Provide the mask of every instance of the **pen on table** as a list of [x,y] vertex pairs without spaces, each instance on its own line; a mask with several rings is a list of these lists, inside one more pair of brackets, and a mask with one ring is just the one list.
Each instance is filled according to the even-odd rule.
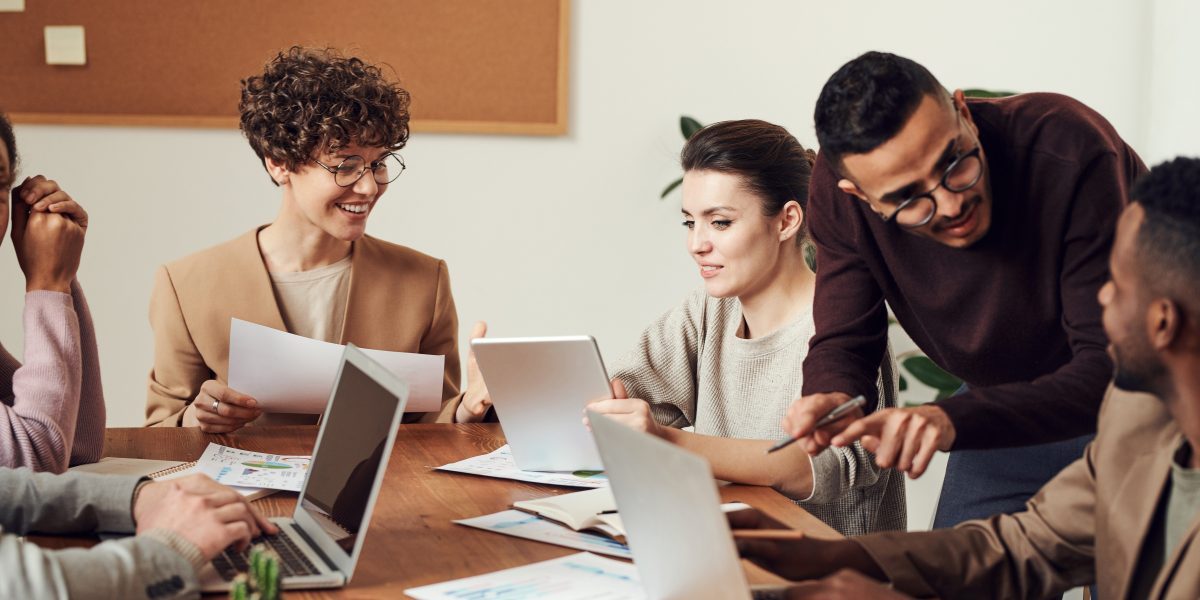
[[[813,430],[815,430],[830,424],[838,420],[853,409],[863,406],[866,402],[864,396],[859,395],[839,405],[830,411],[814,425]],[[766,451],[768,454],[784,448],[798,440],[800,438],[792,437],[780,441]]]
[[595,513],[598,515],[617,514],[619,510],[613,509],[609,509],[611,510],[605,510]]

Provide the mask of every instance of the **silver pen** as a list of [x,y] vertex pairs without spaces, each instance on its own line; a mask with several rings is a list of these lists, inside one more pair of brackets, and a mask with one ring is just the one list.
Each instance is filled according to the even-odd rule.
[[[813,431],[837,421],[851,411],[866,404],[865,396],[859,395],[835,407],[819,420],[813,427]],[[792,437],[780,441],[766,451],[769,454],[786,447],[798,440],[798,437]]]

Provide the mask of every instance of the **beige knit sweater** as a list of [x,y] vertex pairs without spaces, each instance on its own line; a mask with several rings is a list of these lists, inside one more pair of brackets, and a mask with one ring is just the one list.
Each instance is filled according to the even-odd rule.
[[[665,314],[645,330],[637,346],[618,364],[612,376],[623,380],[630,397],[650,401],[653,415],[660,424],[680,428],[691,426],[697,434],[745,439],[778,439],[785,436],[781,423],[789,405],[801,395],[802,367],[814,329],[811,306],[797,321],[769,335],[749,340],[736,336],[742,322],[741,304],[736,298],[716,299],[697,289],[681,305]],[[906,514],[903,477],[896,471],[876,467],[873,456],[857,444],[848,448],[831,448],[813,458],[813,494],[795,502],[845,535],[906,529]],[[895,368],[889,351],[885,356],[878,382],[878,398],[868,398],[878,408],[895,406],[896,388]]]

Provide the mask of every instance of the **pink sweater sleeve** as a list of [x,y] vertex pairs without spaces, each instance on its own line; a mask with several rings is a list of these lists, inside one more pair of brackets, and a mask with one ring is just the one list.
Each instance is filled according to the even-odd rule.
[[99,461],[103,455],[106,424],[106,414],[101,377],[98,347],[92,317],[80,284],[76,279],[72,284],[74,310],[79,322],[81,359],[81,385],[78,418],[70,458],[70,465],[93,463]]
[[[72,456],[98,455],[103,443],[103,399],[99,392],[99,378],[95,355],[95,339],[82,295],[74,285],[83,314],[77,313],[76,301],[72,295],[54,292],[36,291],[27,293],[24,311],[25,348],[23,365],[7,352],[0,349],[0,466],[14,467],[23,466],[42,471],[62,472],[66,470]],[[77,432],[81,409],[81,392],[88,393],[85,427]],[[85,361],[89,352],[92,364],[89,370]],[[100,418],[98,423],[94,421],[98,405]],[[86,336],[80,333],[86,322]],[[84,389],[85,380],[93,389]],[[91,343],[85,351],[84,342]],[[82,446],[76,451],[76,442]]]

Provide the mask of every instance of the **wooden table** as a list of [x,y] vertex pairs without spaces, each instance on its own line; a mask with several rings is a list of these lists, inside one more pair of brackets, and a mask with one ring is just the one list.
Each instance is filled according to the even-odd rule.
[[[509,508],[512,502],[577,491],[572,489],[437,471],[433,467],[492,451],[504,443],[502,432],[496,424],[405,424],[401,427],[388,467],[385,482],[368,531],[363,554],[350,585],[340,590],[286,593],[288,598],[401,598],[407,588],[490,572],[571,554],[579,551],[452,524],[452,520],[488,514]],[[210,441],[244,449],[283,454],[310,454],[316,439],[317,426],[288,426],[284,427],[249,427],[233,434],[207,435],[194,428],[134,428],[106,430],[106,456],[178,460],[196,460]],[[732,485],[721,488],[723,502],[744,501],[783,522],[818,537],[841,537],[838,533],[772,489],[759,487]],[[298,494],[281,492],[255,501],[256,508],[272,516],[291,516]],[[751,582],[765,583],[779,580],[745,562]]]

